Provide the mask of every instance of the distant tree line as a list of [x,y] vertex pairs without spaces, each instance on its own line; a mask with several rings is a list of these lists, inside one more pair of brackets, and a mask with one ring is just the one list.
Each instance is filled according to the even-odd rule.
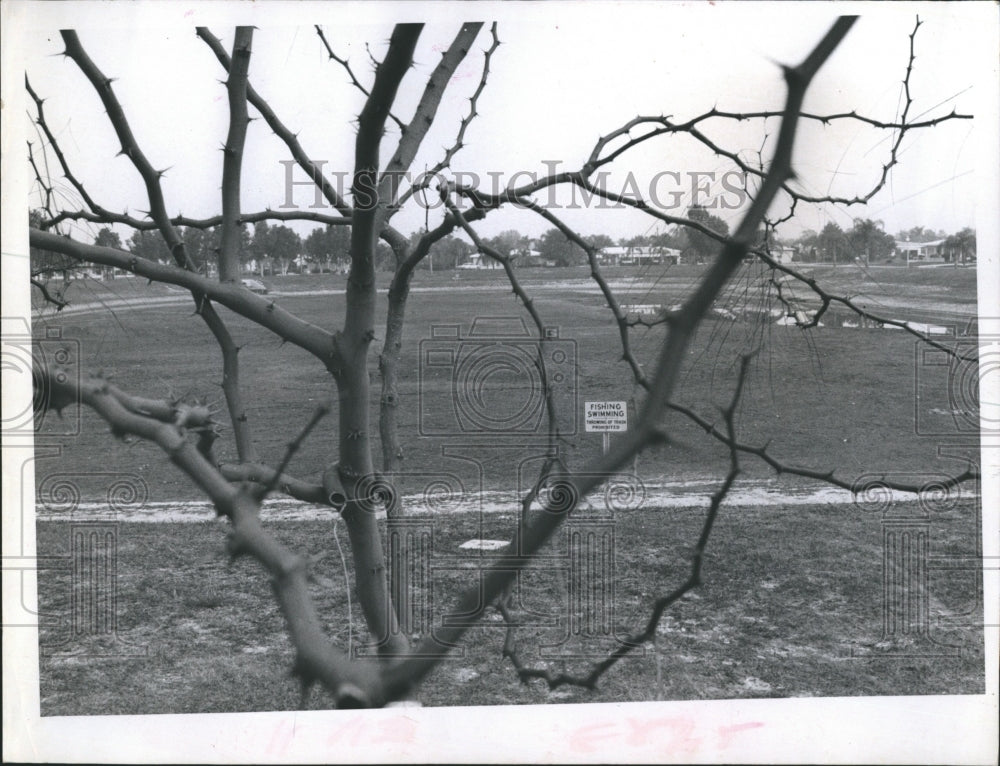
[[[893,260],[897,240],[918,243],[942,241],[942,255],[946,261],[965,262],[976,255],[976,230],[967,227],[952,235],[919,226],[898,232],[895,237],[885,233],[883,221],[857,218],[849,230],[829,221],[821,231],[808,230],[786,244],[795,247],[797,262],[845,263],[860,259],[871,264]],[[349,227],[332,225],[314,229],[305,238],[287,225],[263,222],[241,226],[241,261],[246,271],[262,275],[338,271],[346,269],[350,244]],[[554,227],[536,239],[511,229],[483,241],[492,248],[520,265],[577,266],[587,264],[586,252]],[[700,262],[715,255],[720,241],[700,229],[674,227],[660,232],[619,238],[617,242],[603,233],[584,237],[589,244],[599,249],[613,246],[670,248],[681,252],[685,261]],[[158,232],[136,229],[123,247],[119,233],[102,226],[95,238],[95,245],[127,250],[140,257],[164,263],[171,262],[171,253]],[[449,271],[470,262],[476,249],[463,239],[449,235],[438,240],[417,269],[432,271]],[[220,238],[219,228],[178,227],[188,254],[198,268],[211,270],[216,261]],[[31,248],[32,274],[45,276],[71,271],[75,266],[64,256]],[[693,206],[686,211],[689,219],[724,237],[730,232],[726,222],[703,207]],[[392,250],[382,242],[376,248],[376,268],[391,271],[396,267]],[[422,228],[409,237],[414,244],[426,233]],[[33,224],[40,216],[40,210],[29,213]],[[765,240],[762,231],[758,245]]]
[[[332,225],[314,229],[304,238],[289,226],[258,221],[252,227],[245,223],[240,228],[240,259],[245,271],[261,275],[345,270],[349,259],[350,227]],[[519,265],[579,266],[587,263],[586,252],[556,228],[551,228],[536,239],[512,229],[486,239],[485,243],[505,257],[510,257]],[[721,243],[703,231],[674,227],[666,231],[613,239],[603,233],[583,238],[591,245],[599,249],[616,245],[632,247],[647,246],[675,249],[698,261],[714,255]],[[172,263],[172,256],[158,231],[135,229],[124,244],[117,232],[106,226],[98,230],[94,240],[95,245],[127,250],[139,257],[162,263]],[[177,227],[188,255],[198,270],[211,271],[217,259],[220,242],[220,228]],[[428,256],[417,266],[417,270],[448,271],[469,263],[476,249],[463,239],[449,235],[435,242]],[[71,269],[75,266],[64,256],[32,250],[33,273],[53,273]],[[730,232],[727,223],[700,206],[688,210],[689,217],[724,237]],[[376,267],[381,270],[394,271],[395,261],[391,248],[380,242],[376,249]],[[420,228],[409,237],[414,244],[427,232]],[[32,224],[41,219],[41,211],[32,210]]]
[[828,222],[821,231],[807,230],[793,242],[797,250],[796,260],[800,262],[846,262],[860,259],[868,263],[887,262],[895,258],[897,242],[924,243],[941,241],[941,255],[946,262],[953,260],[964,262],[976,254],[975,230],[967,227],[950,236],[943,230],[937,231],[919,226],[900,231],[893,237],[884,231],[884,224],[881,220],[855,219],[851,228],[845,231],[836,222]]

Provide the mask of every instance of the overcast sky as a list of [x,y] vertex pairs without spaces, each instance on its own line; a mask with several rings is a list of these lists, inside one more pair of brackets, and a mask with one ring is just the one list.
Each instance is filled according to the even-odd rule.
[[[74,169],[98,201],[111,209],[143,210],[146,196],[131,164],[122,157],[96,94],[71,61],[61,58],[58,28],[75,27],[94,61],[112,78],[140,144],[157,167],[170,167],[164,186],[170,212],[204,217],[220,212],[221,147],[228,122],[221,67],[194,33],[194,25],[207,25],[229,46],[236,23],[256,24],[250,79],[316,160],[327,160],[330,168],[349,171],[360,98],[338,66],[327,60],[311,25],[321,23],[340,55],[348,55],[366,83],[371,75],[363,40],[370,40],[379,55],[395,21],[427,21],[413,68],[405,80],[396,113],[407,118],[441,46],[447,45],[463,20],[499,21],[503,45],[494,57],[491,81],[454,169],[482,173],[544,172],[546,160],[577,168],[597,137],[639,114],[669,114],[681,121],[715,105],[727,110],[777,108],[785,95],[776,62],[798,62],[827,29],[834,14],[854,10],[864,15],[816,79],[806,106],[814,111],[856,110],[884,121],[898,116],[909,35],[917,12],[926,23],[918,34],[911,115],[929,117],[955,110],[977,114],[977,120],[945,124],[907,139],[887,188],[866,207],[845,211],[800,209],[802,226],[819,229],[829,219],[849,227],[851,215],[882,219],[888,232],[919,225],[950,231],[976,224],[980,234],[981,333],[997,338],[997,225],[997,5],[991,2],[919,4],[779,3],[603,3],[488,4],[247,2],[33,3],[4,0],[4,220],[26,221],[9,199],[26,200],[11,166],[25,168],[24,139],[37,140],[28,120],[18,64],[23,62]],[[927,723],[986,720],[992,711],[976,697],[907,698],[905,710],[891,700],[754,701],[752,711],[763,720],[796,723],[760,740],[769,748],[802,747],[795,734],[815,742],[814,758],[823,759],[826,742],[812,735],[823,723],[834,722],[843,741],[893,743],[897,728],[913,733],[909,741],[923,742]],[[199,744],[219,731],[275,733],[271,743],[318,743],[310,757],[329,757],[330,747],[321,750],[324,722],[241,715],[240,720],[199,718],[119,719],[127,731],[110,730],[104,720],[49,719],[61,743],[109,733],[142,759],[141,745],[166,741]],[[807,191],[853,193],[870,185],[888,151],[888,138],[854,123],[805,131],[794,161]],[[244,207],[249,212],[284,202],[284,148],[259,121],[251,127],[244,173]],[[647,179],[657,172],[722,172],[729,167],[679,139],[661,139],[615,163],[619,179],[630,170]],[[413,168],[434,163],[451,139],[478,79],[487,30],[448,89],[437,124]],[[28,316],[26,238],[16,224],[4,227],[4,316]],[[580,210],[564,216],[583,232],[625,236],[646,232],[650,219],[621,211]],[[777,125],[705,126],[718,142],[753,153]],[[538,235],[548,226],[528,213],[511,209],[478,225],[487,236],[511,228]],[[729,725],[748,702],[697,707],[700,733]],[[465,710],[459,727],[441,742],[460,755],[464,730],[473,737],[502,718],[472,719]],[[983,449],[983,509],[996,509],[994,450]],[[591,707],[563,711],[599,731],[622,712]],[[547,733],[550,711],[526,708],[525,741]],[[422,210],[412,209],[394,221],[405,232],[423,224]],[[34,666],[32,650],[18,653],[21,682]],[[986,513],[985,542],[996,540],[995,514]],[[36,691],[23,690],[21,707],[30,712]],[[5,482],[13,504],[20,503],[15,482]],[[383,155],[390,155],[397,133],[388,134]],[[745,750],[749,758],[767,758],[768,751]],[[692,715],[689,709],[672,706],[670,715]],[[309,196],[299,187],[295,199],[307,206]],[[601,747],[617,747],[622,740],[610,738]],[[628,757],[618,748],[604,757]],[[362,742],[359,759],[372,757]]]
[[[220,212],[221,145],[225,142],[228,111],[221,67],[193,28],[205,24],[230,48],[235,23],[256,24],[249,78],[314,159],[337,171],[351,170],[355,119],[364,101],[338,65],[328,60],[311,23],[321,24],[338,54],[349,58],[362,82],[370,84],[372,72],[365,43],[380,57],[395,20],[426,20],[413,69],[405,78],[394,113],[408,120],[429,72],[463,20],[498,21],[502,45],[494,56],[489,84],[453,170],[477,174],[489,188],[489,172],[506,181],[515,173],[579,168],[598,137],[637,115],[665,114],[682,121],[713,107],[737,111],[780,108],[785,92],[777,64],[799,62],[846,4],[720,4],[624,3],[497,5],[376,4],[363,6],[263,2],[238,4],[117,4],[87,8],[48,3],[32,14],[26,69],[73,168],[98,202],[114,210],[145,210],[145,191],[128,159],[114,156],[119,147],[97,96],[72,61],[60,56],[59,27],[74,27],[94,61],[111,78],[141,146],[156,167],[170,168],[164,186],[169,212],[201,217]],[[886,122],[898,119],[909,40],[917,12],[925,23],[917,35],[910,116],[934,117],[953,110],[974,115],[985,83],[996,83],[996,72],[983,72],[977,53],[988,41],[979,4],[908,5],[858,6],[863,16],[816,79],[805,106],[812,112],[856,111]],[[890,233],[917,225],[949,231],[976,224],[977,163],[974,121],[955,121],[907,137],[888,186],[865,208],[803,207],[797,224],[781,230],[787,237],[834,220],[847,229],[853,216],[881,219]],[[794,161],[807,192],[852,195],[869,189],[888,155],[892,136],[852,121],[803,129]],[[623,192],[631,173],[639,193],[649,199],[652,175],[668,169],[681,177],[660,176],[658,198],[682,215],[691,201],[691,172],[722,174],[733,168],[686,138],[660,138],[616,161],[606,188]],[[250,125],[243,179],[244,209],[249,212],[284,204],[287,151],[260,120]],[[436,123],[413,166],[414,172],[436,162],[451,141],[479,77],[489,37],[487,25],[449,87]],[[652,219],[627,210],[560,210],[565,219],[586,234],[605,233],[615,238],[654,231]],[[777,131],[777,121],[736,124],[713,119],[703,130],[718,143],[751,159]],[[488,236],[510,227],[536,236],[550,226],[529,212],[510,210],[493,215],[478,227]],[[424,210],[414,202],[393,221],[407,233],[424,224]],[[304,208],[314,203],[311,190],[298,186],[292,200]],[[399,133],[393,129],[383,142],[383,162],[392,152]],[[716,181],[708,200],[732,202]],[[715,211],[734,225],[740,210]],[[441,210],[429,212],[432,227]]]

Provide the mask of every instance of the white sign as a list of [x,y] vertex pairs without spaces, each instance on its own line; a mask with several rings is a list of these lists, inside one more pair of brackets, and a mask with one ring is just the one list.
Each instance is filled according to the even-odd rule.
[[628,415],[625,401],[602,401],[598,402],[585,402],[585,432],[599,432],[603,433],[628,431]]
[[662,312],[664,308],[662,304],[621,304],[620,308],[624,314],[647,315],[654,315]]

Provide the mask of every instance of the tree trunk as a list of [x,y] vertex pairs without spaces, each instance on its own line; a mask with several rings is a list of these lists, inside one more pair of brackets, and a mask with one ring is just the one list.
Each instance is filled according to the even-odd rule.
[[[401,281],[394,280],[389,292],[389,306],[384,347],[379,359],[379,366],[382,382],[379,423],[384,471],[388,480],[395,480],[402,463],[402,449],[398,435],[398,364],[401,347],[406,302],[409,286],[409,271]],[[399,521],[404,514],[398,497],[394,496],[387,510],[387,528],[390,541],[389,551],[390,561],[390,588],[401,633],[408,637],[418,628],[414,625],[409,595],[410,591],[408,559],[409,555],[407,534],[399,528]]]
[[411,66],[413,53],[422,25],[399,24],[395,27],[386,56],[377,69],[374,83],[358,121],[352,194],[355,201],[351,231],[350,257],[351,263],[346,292],[346,311],[343,331],[337,335],[335,375],[339,386],[339,413],[340,477],[350,501],[342,514],[348,527],[354,554],[358,596],[369,627],[384,657],[399,657],[409,650],[408,641],[399,631],[388,587],[382,542],[374,511],[383,504],[370,492],[375,481],[370,435],[370,382],[367,364],[370,345],[375,336],[374,328],[376,301],[375,259],[378,223],[385,201],[378,196],[379,150],[385,123],[402,77]]

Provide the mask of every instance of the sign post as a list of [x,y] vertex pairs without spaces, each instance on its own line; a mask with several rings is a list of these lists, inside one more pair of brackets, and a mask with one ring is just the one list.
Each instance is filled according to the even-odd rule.
[[628,413],[626,401],[586,401],[585,406],[585,431],[589,433],[601,433],[603,437],[603,453],[607,454],[610,448],[610,434],[616,432],[625,432],[628,428]]

